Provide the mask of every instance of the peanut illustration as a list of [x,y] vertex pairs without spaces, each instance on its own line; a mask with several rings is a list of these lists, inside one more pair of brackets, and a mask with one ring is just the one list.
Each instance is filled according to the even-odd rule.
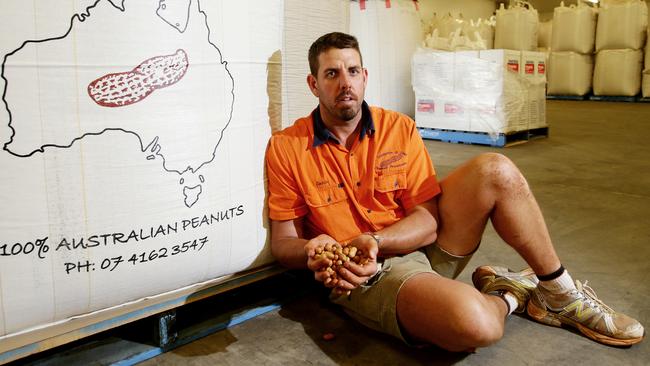
[[175,54],[154,57],[147,59],[130,71],[126,72],[107,74],[91,82],[88,86],[88,94],[97,104],[106,107],[120,107],[139,102],[151,94],[154,90],[164,88],[174,84],[184,77],[189,65],[187,55],[184,50],[178,49]]

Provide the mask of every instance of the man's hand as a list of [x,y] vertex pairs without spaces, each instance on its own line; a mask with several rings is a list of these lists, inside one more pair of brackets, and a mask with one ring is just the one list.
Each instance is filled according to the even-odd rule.
[[351,261],[344,262],[344,268],[340,268],[338,272],[339,281],[334,291],[341,295],[346,293],[366,283],[377,271],[377,258],[378,250],[377,241],[371,236],[363,233],[348,244],[362,251],[364,256],[369,260],[364,266]]
[[331,288],[335,287],[339,281],[331,276],[331,272],[326,270],[331,266],[332,262],[331,260],[324,257],[315,260],[315,256],[318,250],[322,251],[327,244],[335,244],[337,240],[325,234],[321,234],[307,242],[304,247],[305,253],[308,256],[307,267],[314,272],[314,278],[318,281],[323,283],[326,287]]

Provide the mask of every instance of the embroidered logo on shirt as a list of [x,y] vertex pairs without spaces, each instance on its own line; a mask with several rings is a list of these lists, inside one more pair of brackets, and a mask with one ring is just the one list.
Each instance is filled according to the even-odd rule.
[[330,184],[330,181],[328,180],[317,180],[315,183],[317,188],[320,189],[325,189],[329,188]]
[[386,152],[378,154],[378,158],[379,162],[377,166],[380,169],[394,168],[406,165],[406,163],[402,161],[406,156],[406,153],[402,152]]

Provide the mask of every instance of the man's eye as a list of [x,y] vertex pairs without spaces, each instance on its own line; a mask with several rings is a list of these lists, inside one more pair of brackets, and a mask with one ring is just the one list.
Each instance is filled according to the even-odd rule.
[[351,75],[355,75],[359,73],[359,70],[357,69],[351,69],[350,72]]

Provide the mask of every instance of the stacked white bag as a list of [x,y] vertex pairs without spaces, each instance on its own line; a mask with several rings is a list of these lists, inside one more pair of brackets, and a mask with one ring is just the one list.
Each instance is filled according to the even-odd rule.
[[365,99],[370,105],[380,105],[385,108],[401,112],[410,116],[414,117],[415,96],[411,86],[411,58],[417,48],[422,42],[422,35],[421,22],[417,3],[410,0],[403,0],[383,1],[376,0],[361,2],[350,2],[350,33],[359,40],[364,66],[368,69],[369,79],[366,90]]
[[645,52],[645,65],[642,77],[642,96],[648,98],[646,97],[650,97],[650,26],[647,33]]
[[496,49],[509,49],[514,50],[537,51],[539,18],[537,10],[532,7],[529,3],[522,1],[516,1],[514,6],[511,6],[506,9],[503,3],[496,13],[495,46]]
[[596,58],[593,81],[594,95],[627,96],[633,96],[639,93],[641,86],[641,79],[643,59],[643,48],[646,37],[646,30],[648,26],[648,11],[646,3],[640,0],[631,0],[627,1],[606,2],[602,4],[599,13],[596,35]]
[[[458,51],[452,52],[427,49],[422,49],[413,56],[412,80],[416,98],[416,108],[415,121],[419,127],[459,131],[482,132],[494,135],[537,128],[545,126],[544,110],[545,100],[542,87],[540,97],[532,101],[531,85],[544,82],[544,54],[539,52],[497,49],[474,51]],[[526,53],[536,60],[529,69],[532,73],[522,72],[528,68],[521,67],[522,53]],[[534,121],[535,125],[531,126],[529,121]]]
[[552,38],[548,77],[548,95],[585,95],[591,90],[593,69],[593,54],[595,43],[596,21],[596,14],[593,8],[581,3],[567,7],[562,3],[554,9]]
[[[307,60],[307,51],[312,43],[319,37],[326,33],[336,31],[349,33],[349,4],[347,0],[333,0],[325,2],[318,0],[284,0],[284,45],[281,55],[274,54],[269,60],[270,67],[281,68],[280,72],[274,72],[270,69],[268,73],[269,96],[272,100],[269,114],[273,123],[273,131],[289,126],[298,118],[308,115],[316,106],[318,102],[309,91],[305,79],[310,70]],[[281,100],[277,99],[277,94],[281,94]],[[281,124],[274,122],[280,120]]]
[[450,14],[439,17],[435,14],[429,23],[424,25],[425,30],[425,37],[423,46],[430,49],[451,51],[462,50],[477,50],[492,49],[494,44],[494,31],[496,20],[494,16],[485,20],[481,18],[467,21],[463,19],[462,14],[459,14],[457,18]]
[[540,21],[538,29],[538,51],[543,52],[549,51],[551,49],[552,35],[552,27],[553,23],[552,19],[547,21],[541,22]]
[[519,74],[517,78],[511,78],[517,81],[508,83],[509,88],[519,87],[519,93],[525,94],[522,103],[508,103],[507,108],[509,114],[515,116],[520,121],[514,125],[521,130],[546,126],[545,115],[546,54],[542,52],[538,52],[539,18],[537,10],[528,2],[517,0],[506,9],[502,3],[496,14],[495,48],[520,51],[520,68],[517,70]]

